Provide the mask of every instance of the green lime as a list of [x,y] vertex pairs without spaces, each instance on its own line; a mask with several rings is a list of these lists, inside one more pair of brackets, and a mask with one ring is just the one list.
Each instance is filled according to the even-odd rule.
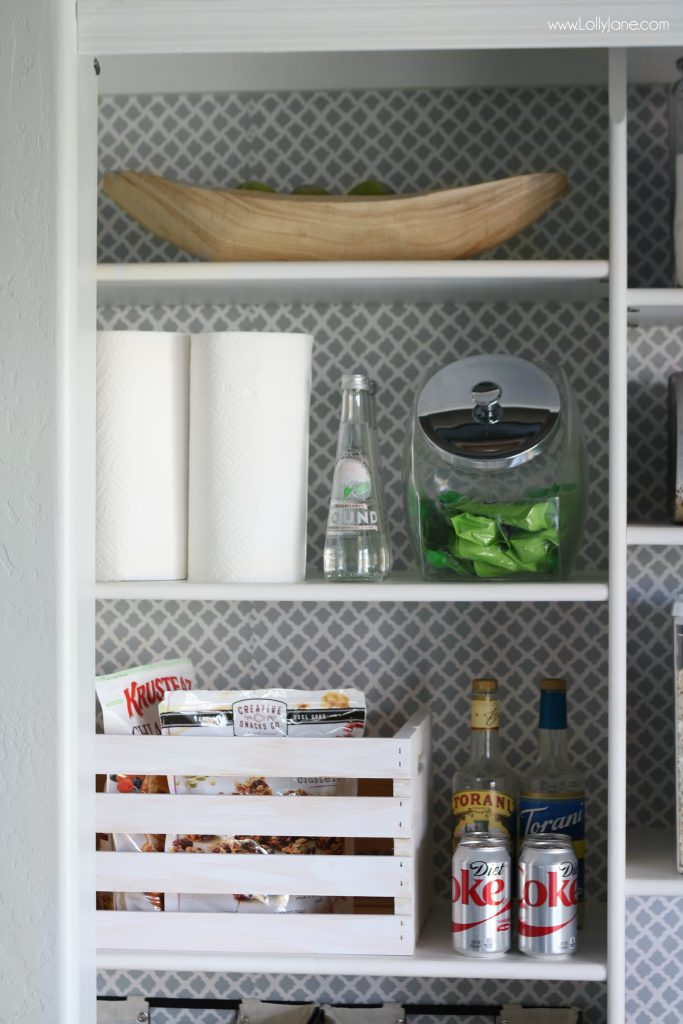
[[237,189],[249,190],[273,193],[277,191],[273,187],[266,183],[253,180],[249,180],[238,184]]
[[303,184],[292,189],[292,195],[328,195],[330,194],[328,190],[316,184]]
[[348,195],[375,196],[390,195],[395,194],[395,190],[386,184],[380,181],[370,179],[357,184],[348,191]]

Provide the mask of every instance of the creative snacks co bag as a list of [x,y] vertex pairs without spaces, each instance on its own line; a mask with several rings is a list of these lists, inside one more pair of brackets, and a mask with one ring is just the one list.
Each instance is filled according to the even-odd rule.
[[[160,735],[158,708],[163,698],[170,692],[190,690],[194,683],[194,675],[191,663],[186,659],[175,659],[150,664],[96,678],[96,692],[102,711],[104,733],[112,735]],[[166,776],[137,776],[122,772],[107,776],[104,792],[137,793],[168,793],[168,784]],[[164,850],[165,836],[152,834],[115,834],[112,839],[114,851],[160,852]],[[163,910],[162,894],[158,893],[117,893],[114,900],[115,910]]]
[[[364,694],[354,690],[305,691],[271,689],[259,691],[170,692],[159,707],[162,734],[171,736],[298,737],[361,737],[365,728],[366,708]],[[171,792],[180,794],[314,796],[351,794],[356,786],[353,781],[322,777],[303,778],[299,777],[279,778],[257,775],[249,777],[174,776],[168,779]],[[283,836],[234,836],[227,819],[225,835],[167,835],[166,851],[176,853],[342,854],[346,847],[342,838]],[[321,913],[333,911],[337,901],[332,897],[247,894],[210,895],[165,894],[165,910],[170,911],[215,911],[249,913]]]

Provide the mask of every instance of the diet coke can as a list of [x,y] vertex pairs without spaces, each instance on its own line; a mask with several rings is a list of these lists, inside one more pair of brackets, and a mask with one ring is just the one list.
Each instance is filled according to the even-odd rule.
[[528,836],[524,841],[518,863],[519,891],[518,945],[520,952],[532,957],[545,958],[565,958],[576,951],[577,915],[577,888],[578,870],[577,859],[570,836],[557,834]]
[[473,832],[462,835],[452,861],[452,925],[454,951],[466,956],[498,958],[510,949],[512,893],[511,864],[506,837],[485,832]]

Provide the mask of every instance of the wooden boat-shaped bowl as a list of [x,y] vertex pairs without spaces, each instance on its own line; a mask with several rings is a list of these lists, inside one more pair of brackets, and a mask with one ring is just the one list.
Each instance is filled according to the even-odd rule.
[[104,175],[104,192],[145,228],[162,239],[199,258],[211,261],[319,260],[401,260],[458,259],[474,256],[505,241],[541,216],[566,190],[566,177],[560,173],[529,174],[475,185],[406,195],[376,196],[319,196],[276,194],[244,190],[217,190],[174,182],[148,173],[127,171]]

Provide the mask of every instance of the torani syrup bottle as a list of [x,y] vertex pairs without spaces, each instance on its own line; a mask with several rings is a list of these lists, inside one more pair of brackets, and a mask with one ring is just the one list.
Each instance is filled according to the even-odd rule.
[[514,773],[502,759],[499,752],[499,712],[497,679],[473,679],[472,686],[471,723],[471,747],[469,760],[455,772],[453,780],[452,810],[454,815],[453,850],[457,847],[460,835],[467,832],[480,831],[502,834],[508,838],[513,849],[516,838],[516,810],[518,782]]
[[579,924],[583,916],[585,837],[585,782],[570,760],[567,747],[566,681],[562,679],[542,679],[541,684],[538,741],[538,760],[522,779],[519,810],[519,831],[520,845],[526,836],[559,833],[571,836],[578,861],[578,874]]

